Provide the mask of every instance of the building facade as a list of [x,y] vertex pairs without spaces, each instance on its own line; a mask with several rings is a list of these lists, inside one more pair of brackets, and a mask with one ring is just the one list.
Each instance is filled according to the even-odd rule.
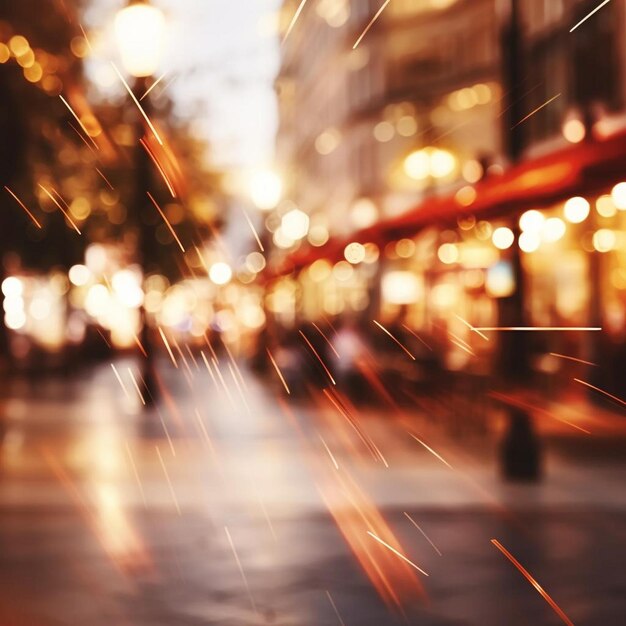
[[[626,79],[626,1],[615,0],[584,21],[598,3],[586,0],[424,0],[392,0],[355,49],[351,48],[381,5],[368,2],[321,2],[308,4],[283,46],[283,67],[277,82],[281,116],[277,156],[287,182],[288,198],[310,216],[309,240],[282,244],[270,292],[288,290],[291,298],[276,297],[272,302],[289,303],[291,320],[360,313],[434,337],[448,368],[494,373],[503,357],[510,363],[527,359],[531,372],[560,389],[568,386],[578,368],[555,354],[604,364],[591,372],[607,388],[620,390],[615,367],[624,360],[626,317],[626,169]],[[493,333],[487,340],[471,328],[516,326],[600,328],[604,330],[521,334],[511,343],[506,333]],[[322,7],[341,7],[340,17],[330,23]],[[295,6],[286,3],[284,11],[291,16]],[[284,314],[283,304],[274,306],[279,317]]]

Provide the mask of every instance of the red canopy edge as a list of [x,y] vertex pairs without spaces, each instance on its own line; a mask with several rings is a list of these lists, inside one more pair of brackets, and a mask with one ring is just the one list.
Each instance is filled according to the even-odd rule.
[[528,208],[547,206],[572,196],[600,191],[622,179],[626,180],[626,130],[606,139],[587,142],[567,147],[542,157],[531,159],[510,168],[503,175],[490,175],[475,185],[476,199],[468,206],[464,206],[455,198],[455,194],[427,198],[414,208],[398,216],[380,221],[370,227],[356,231],[347,237],[334,237],[321,247],[306,246],[287,256],[281,264],[270,273],[275,277],[298,271],[321,257],[335,262],[342,258],[345,246],[351,242],[384,244],[400,238],[413,236],[422,228],[437,224],[449,224],[465,214],[483,218],[509,214]]

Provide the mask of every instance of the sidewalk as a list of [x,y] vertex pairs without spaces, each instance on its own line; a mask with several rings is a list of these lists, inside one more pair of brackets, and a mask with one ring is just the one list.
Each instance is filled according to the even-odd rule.
[[[345,625],[380,626],[411,623],[429,626],[557,625],[560,619],[489,540],[497,538],[532,572],[577,626],[620,624],[626,585],[620,554],[626,532],[625,453],[605,459],[605,438],[575,432],[547,438],[547,478],[539,486],[507,485],[498,479],[496,438],[451,438],[426,415],[416,412],[394,420],[385,411],[359,410],[355,422],[378,447],[388,466],[370,455],[343,417],[329,407],[278,400],[262,382],[243,369],[245,388],[231,380],[225,388],[215,387],[204,370],[194,370],[190,378],[162,364],[167,393],[156,409],[144,413],[136,396],[123,393],[108,363],[78,379],[12,387],[12,396],[0,402],[5,418],[0,487],[0,622],[9,624],[50,625],[259,624],[334,626],[341,623],[328,597],[328,590]],[[322,476],[350,476],[397,535],[406,555],[431,575],[422,581],[429,599],[405,603],[406,621],[384,605],[359,565],[319,494]],[[342,503],[342,493],[325,490],[324,496],[332,509]],[[367,541],[366,527],[356,515],[351,532]],[[405,511],[415,520],[443,555],[440,556],[406,517]],[[115,362],[125,381],[132,362]],[[352,433],[348,448],[341,436],[341,422]],[[409,436],[408,429],[417,432],[432,452]],[[626,449],[623,439],[615,440],[618,451]]]

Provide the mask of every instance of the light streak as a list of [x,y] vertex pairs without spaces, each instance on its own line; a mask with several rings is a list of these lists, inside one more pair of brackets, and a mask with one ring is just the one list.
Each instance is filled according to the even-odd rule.
[[255,228],[246,211],[242,207],[242,211],[247,222],[254,236],[259,247],[261,252],[264,252],[264,248],[261,241],[259,236]]
[[611,0],[604,0],[604,1],[583,18],[576,24],[571,28],[569,32],[571,33],[598,11],[610,1]]
[[122,380],[114,364],[112,363],[111,362],[111,367],[117,379],[123,390],[126,397],[130,400],[130,396],[127,389]]
[[193,374],[185,357],[178,343],[173,336],[172,340],[177,352],[181,359],[186,370],[189,375],[189,382],[193,378]]
[[277,373],[287,393],[290,395],[290,390],[277,364],[269,349],[267,347],[266,350],[271,362]]
[[95,170],[101,177],[109,187],[111,190],[115,190],[113,186],[107,178],[102,172],[99,168],[96,167]]
[[98,156],[91,145],[89,143],[83,136],[80,131],[76,128],[72,122],[68,120],[68,125],[72,128],[79,138],[84,144],[93,154],[97,159],[99,157]]
[[532,111],[511,127],[511,130],[515,128],[527,120],[532,116],[542,109],[548,105],[556,99],[561,96],[561,92],[557,94]]
[[54,203],[59,209],[67,220],[69,221],[71,225],[76,231],[80,235],[82,234],[74,222],[71,218],[69,214],[54,197],[43,185],[39,184],[39,186]]
[[333,608],[341,626],[346,626],[341,616],[331,595],[329,591],[327,590],[326,589],[326,593],[330,603]]
[[557,353],[550,352],[549,354],[556,357],[581,363],[586,365],[595,366],[597,367],[598,365],[592,362],[577,358]]
[[79,26],[83,35],[84,38],[92,54],[94,53],[93,48],[89,39],[82,25],[82,24],[79,23]]
[[239,570],[246,589],[254,612],[258,614],[257,608],[249,586],[248,581],[237,553],[231,536],[227,526],[223,526],[229,543]]
[[422,529],[408,513],[404,511],[404,514],[430,544],[440,557],[442,553],[426,534]]
[[132,455],[128,441],[126,441],[125,444],[127,454],[136,480],[142,497],[143,503],[145,508],[147,508],[147,502],[145,494],[142,483],[140,479],[138,471],[134,460]]
[[145,406],[146,403],[142,393],[138,385],[134,375],[130,367],[129,366],[128,371],[130,376],[133,384],[142,403]]
[[574,626],[573,622],[571,621],[563,611],[534,578],[509,551],[496,539],[491,539],[491,543],[499,549],[509,561],[513,564],[541,595],[563,622],[569,626]]
[[480,336],[487,341],[489,341],[489,338],[474,327],[467,321],[458,315],[455,314],[455,317],[460,321],[472,331],[477,333]]
[[390,0],[385,0],[385,1],[363,31],[356,41],[353,46],[353,50],[357,48],[357,47],[370,29],[386,7],[389,4]]
[[323,389],[324,394],[337,410],[349,423],[372,455],[373,459],[377,457],[377,449],[370,440],[370,439],[355,422],[355,421],[346,410],[333,396],[327,389]]
[[319,327],[316,323],[313,322],[312,324],[325,340],[330,348],[337,357],[337,358],[341,358],[339,354],[330,341],[326,335]]
[[625,401],[614,395],[585,381],[575,378],[575,381],[603,394],[608,397],[626,407],[626,401]]
[[478,331],[547,331],[601,331],[602,327],[477,327],[473,330]]
[[195,416],[202,436],[213,458],[214,462],[216,466],[218,465],[216,452],[214,447],[212,443],[198,409],[195,409]]
[[332,461],[333,464],[338,471],[339,467],[339,466],[334,456],[320,433],[318,433],[318,435],[323,445]]
[[146,192],[148,196],[156,208],[176,241],[182,252],[185,252],[185,249],[173,228],[167,219],[164,213],[157,203],[153,197],[150,192]]
[[168,429],[161,413],[157,406],[157,411],[162,426],[167,439],[173,457],[176,457],[175,449]]
[[308,339],[301,329],[299,331],[300,335],[304,338],[305,342],[306,342],[321,364],[333,385],[336,385],[336,381],[335,381],[326,365],[324,363],[320,356]]
[[233,409],[237,409],[235,403],[229,389],[219,368],[218,364],[213,358],[213,365],[223,388],[226,395]]
[[185,344],[185,348],[187,352],[197,371],[200,369],[197,360],[193,354],[188,344]]
[[424,340],[405,324],[401,324],[407,331],[421,342],[426,348],[432,352],[433,350]]
[[414,355],[399,341],[396,337],[381,324],[375,320],[373,320],[374,324],[375,324],[385,332],[388,336],[392,338],[392,339],[412,360],[416,360]]
[[150,86],[139,99],[139,101],[143,100],[156,86],[165,77],[167,73],[165,71],[158,79],[153,82]]
[[457,346],[471,355],[476,356],[469,344],[460,337],[454,333],[450,331],[448,331],[449,336],[452,337],[451,342]]
[[284,37],[281,45],[283,45],[287,39],[296,23],[307,1],[308,0],[301,0],[301,2],[293,16],[288,27]]
[[245,408],[249,415],[251,415],[250,407],[246,399],[238,379],[232,365],[229,361],[228,366],[232,378],[238,391]]
[[138,108],[159,144],[163,146],[163,142],[156,129],[145,112],[132,90],[114,63],[111,63],[115,71]]
[[160,326],[159,325],[158,329],[164,344],[173,363],[176,369],[177,367],[178,369],[178,365],[175,358],[168,341],[166,336]]
[[94,140],[89,133],[83,123],[79,117],[72,108],[67,100],[60,94],[59,96],[62,101],[76,120],[85,134],[97,149],[100,149],[96,142]]
[[177,197],[176,193],[167,176],[164,170],[160,164],[156,156],[142,137],[139,141],[142,146],[145,150],[157,168],[173,198]]
[[535,406],[531,404],[499,392],[490,392],[489,395],[495,398],[515,406],[544,414],[563,423],[589,435],[592,433],[590,431],[549,412],[543,408]]
[[170,492],[176,508],[179,515],[181,515],[181,511],[170,478],[165,465],[160,451],[158,445],[155,448],[158,456],[168,484]]
[[217,382],[210,365],[203,351],[201,351],[201,356],[210,375],[217,390],[219,391],[219,388]]
[[237,364],[230,350],[226,344],[223,345],[226,351],[234,369],[241,383],[242,388],[248,392],[249,390],[241,373],[240,369]]
[[407,433],[417,441],[437,458],[447,466],[451,469],[455,469],[435,451],[411,432]]
[[367,534],[383,545],[403,560],[425,576],[429,576],[429,574],[419,567],[405,556],[370,531],[367,531]]
[[259,504],[267,523],[271,533],[274,541],[277,541],[277,537],[274,528],[267,510],[261,496],[257,492],[257,497]]
[[25,205],[9,187],[5,185],[4,187],[7,192],[15,199],[20,206],[28,215],[38,228],[43,228],[39,222],[31,212]]
[[[194,248],[201,263],[207,275],[209,274],[209,269],[200,250],[197,245],[194,245]],[[208,340],[205,334],[205,341],[209,342],[208,341]],[[210,348],[212,351],[212,347],[208,344]]]
[[147,353],[138,336],[134,334],[134,340],[139,349],[143,355],[143,356],[147,358]]

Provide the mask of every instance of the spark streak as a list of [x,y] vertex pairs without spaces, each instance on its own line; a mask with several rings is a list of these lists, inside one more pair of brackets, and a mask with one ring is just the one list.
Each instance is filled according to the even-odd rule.
[[302,11],[307,1],[308,0],[301,0],[301,2],[293,16],[281,44],[284,44],[290,34]]
[[423,536],[430,544],[433,548],[438,554],[440,556],[442,556],[442,553],[426,534],[422,529],[408,513],[404,511],[404,514],[409,520],[419,531]]
[[590,436],[590,431],[544,409],[510,396],[497,392],[490,392],[489,395],[495,398],[505,402],[511,405],[526,409],[543,414],[549,417],[566,424],[571,427],[581,431]]
[[246,211],[242,207],[242,211],[247,222],[254,236],[259,247],[261,252],[264,252],[264,248],[261,241],[259,236],[255,228]]
[[25,205],[9,187],[5,185],[4,187],[7,192],[14,198],[21,207],[28,215],[38,228],[42,229],[41,225],[31,212]]
[[157,168],[173,198],[177,197],[176,193],[168,178],[158,160],[156,156],[150,148],[147,143],[143,138],[140,138],[140,143],[147,153]]
[[136,480],[142,496],[143,503],[145,508],[147,508],[147,502],[145,494],[142,483],[140,479],[138,471],[129,446],[128,441],[126,441],[125,444],[127,454]]
[[382,13],[388,4],[389,4],[390,0],[385,0],[385,1],[363,31],[356,41],[353,46],[353,50],[357,48],[360,43],[370,29]]
[[610,1],[611,0],[604,0],[604,1],[583,18],[576,24],[571,28],[569,32],[571,33],[598,11]]
[[608,397],[626,407],[626,401],[625,401],[614,395],[585,381],[575,378],[575,381],[603,394]]
[[181,515],[181,512],[177,498],[175,493],[168,473],[158,446],[155,446],[156,450],[158,456],[163,470],[168,483],[171,495],[177,510],[178,514]]
[[146,192],[148,196],[158,211],[165,223],[168,228],[176,241],[182,252],[185,252],[185,249],[173,228],[162,210],[153,197],[150,192]]
[[318,359],[329,378],[333,385],[336,385],[336,381],[335,381],[326,365],[324,363],[320,356],[306,336],[300,329],[299,332],[309,347]]
[[410,328],[407,325],[403,324],[402,325],[405,329],[406,330],[423,344],[426,348],[432,352],[433,350],[425,341]]
[[571,621],[563,611],[534,578],[500,542],[495,539],[491,539],[491,543],[499,549],[515,566],[540,594],[551,607],[557,615],[561,618],[563,622],[569,626],[574,626],[573,622]]
[[385,332],[388,336],[392,338],[392,339],[411,359],[415,361],[415,357],[396,337],[381,324],[375,320],[373,320],[374,324],[375,324]]
[[133,384],[136,390],[140,400],[145,407],[146,403],[142,393],[134,375],[131,368],[129,366],[128,371],[130,376]]
[[80,236],[82,234],[74,222],[71,218],[69,214],[54,197],[43,185],[39,184],[39,186],[53,202],[57,206],[64,216]]
[[332,461],[334,466],[338,471],[339,467],[338,464],[334,456],[320,433],[318,433],[318,435],[323,445]]
[[337,357],[337,358],[341,358],[339,354],[330,341],[326,335],[319,327],[316,323],[313,322],[312,324],[325,340],[327,343],[329,347]]
[[406,557],[387,543],[381,539],[371,532],[367,530],[367,534],[383,545],[407,563],[424,575],[429,577],[429,574],[420,568]]
[[109,187],[111,190],[115,190],[113,186],[107,178],[102,172],[99,168],[96,167],[95,170],[101,177]]
[[111,366],[114,373],[118,381],[122,388],[127,399],[131,399],[127,389],[122,380],[122,379],[113,363],[111,363]]
[[561,96],[561,92],[557,94],[532,111],[511,127],[511,130],[515,128],[527,120],[539,111]]
[[448,462],[435,451],[425,443],[412,433],[409,432],[409,435],[415,439],[417,441],[437,458],[442,462],[448,467],[451,469],[454,469]]
[[163,145],[163,142],[156,129],[143,109],[140,104],[132,90],[114,63],[111,63],[115,71],[138,108],[140,112],[146,121],[152,132],[155,137],[160,145]]
[[341,626],[346,626],[341,616],[331,595],[329,591],[327,590],[326,589],[326,593],[330,603],[333,608]]
[[267,352],[271,362],[277,373],[287,393],[290,395],[290,390],[277,364],[269,349],[266,349]]
[[549,355],[564,359],[573,361],[587,365],[594,366],[598,366],[598,365],[592,362],[577,358],[557,353],[550,352]]
[[467,321],[458,315],[454,316],[472,331],[477,333],[480,336],[487,341],[489,341],[488,337],[482,333],[477,329],[474,327]]
[[551,331],[601,331],[602,327],[475,327],[474,331]]
[[256,605],[249,586],[248,581],[237,553],[231,536],[227,526],[224,526],[224,529],[235,559],[242,578],[245,586],[253,609],[255,613],[258,613]]
[[59,96],[62,101],[76,120],[85,134],[97,149],[101,149],[99,147],[87,130],[80,118],[75,112],[67,100],[60,94]]
[[151,91],[155,88],[166,75],[166,73],[163,73],[158,79],[153,82],[150,86],[139,99],[140,101],[147,97]]
[[178,365],[175,358],[168,341],[166,336],[161,327],[158,327],[159,332],[167,350],[170,357],[176,369],[177,367],[178,369]]

